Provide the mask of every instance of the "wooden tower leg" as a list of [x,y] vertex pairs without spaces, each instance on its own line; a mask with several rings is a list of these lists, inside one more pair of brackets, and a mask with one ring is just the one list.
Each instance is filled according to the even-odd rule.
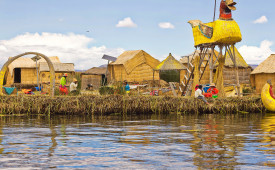
[[238,65],[236,61],[235,49],[235,45],[234,44],[232,45],[233,51],[233,57],[234,61],[233,61],[235,69],[236,82],[237,86],[237,94],[239,98],[240,96],[240,85],[239,80],[238,69]]
[[216,79],[217,84],[216,85],[219,91],[219,96],[221,97],[225,97],[224,85],[223,70],[225,62],[225,57],[222,52],[224,46],[220,45],[219,46],[219,50],[220,50],[218,58],[218,63],[219,63],[217,71],[217,81]]
[[214,49],[216,47],[212,46],[211,49],[211,55],[209,59],[210,61],[209,62],[210,76],[210,84],[214,83],[213,82],[213,67],[214,69],[213,63]]

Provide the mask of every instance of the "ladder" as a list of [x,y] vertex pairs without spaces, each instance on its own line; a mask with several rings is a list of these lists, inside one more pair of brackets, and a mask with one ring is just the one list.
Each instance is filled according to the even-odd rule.
[[[194,60],[197,49],[196,49],[190,62],[189,59],[189,55],[188,57],[188,61],[187,72],[185,76],[184,75],[184,80],[181,82],[183,87],[182,94],[182,96],[190,96],[191,94],[193,82],[194,73],[195,69],[194,65],[192,63]],[[199,67],[199,73],[200,73],[199,77],[199,81],[201,80],[203,76],[207,66],[208,66],[210,57],[208,51],[209,53],[208,48],[204,48],[200,51],[199,56],[200,56]],[[208,56],[208,58],[206,63],[204,64],[203,62],[206,56],[207,54]],[[200,68],[203,67],[203,69]]]

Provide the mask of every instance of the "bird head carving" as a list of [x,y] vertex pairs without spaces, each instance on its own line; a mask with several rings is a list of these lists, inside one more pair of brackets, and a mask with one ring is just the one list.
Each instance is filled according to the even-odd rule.
[[238,3],[234,2],[234,0],[221,0],[220,9],[220,19],[223,19],[228,20],[232,19],[232,15],[231,11],[235,11],[236,9],[235,5]]

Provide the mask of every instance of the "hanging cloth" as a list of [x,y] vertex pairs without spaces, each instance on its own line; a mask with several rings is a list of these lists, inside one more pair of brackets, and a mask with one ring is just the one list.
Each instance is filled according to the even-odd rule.
[[6,90],[4,91],[9,95],[14,91],[15,87],[2,87]]

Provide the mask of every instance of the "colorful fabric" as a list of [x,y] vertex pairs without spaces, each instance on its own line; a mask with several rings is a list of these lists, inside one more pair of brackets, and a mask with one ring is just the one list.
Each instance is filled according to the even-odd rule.
[[64,77],[62,77],[60,81],[61,86],[65,86],[66,84],[66,78]]
[[207,91],[207,93],[212,93],[214,95],[218,94],[219,90],[216,88],[214,88],[210,87]]
[[212,94],[210,93],[204,93],[204,96],[207,98],[212,97]]
[[63,94],[67,95],[68,94],[68,90],[66,86],[61,86],[61,84],[59,88],[60,94],[65,95]]
[[9,95],[14,91],[15,87],[2,87],[6,90],[4,91]]
[[206,94],[207,92],[210,87],[211,86],[205,86],[203,89],[203,90]]
[[219,97],[217,95],[213,95],[212,98],[214,98],[214,99]]
[[126,91],[130,91],[130,87],[128,83],[125,87],[125,91],[128,92]]

